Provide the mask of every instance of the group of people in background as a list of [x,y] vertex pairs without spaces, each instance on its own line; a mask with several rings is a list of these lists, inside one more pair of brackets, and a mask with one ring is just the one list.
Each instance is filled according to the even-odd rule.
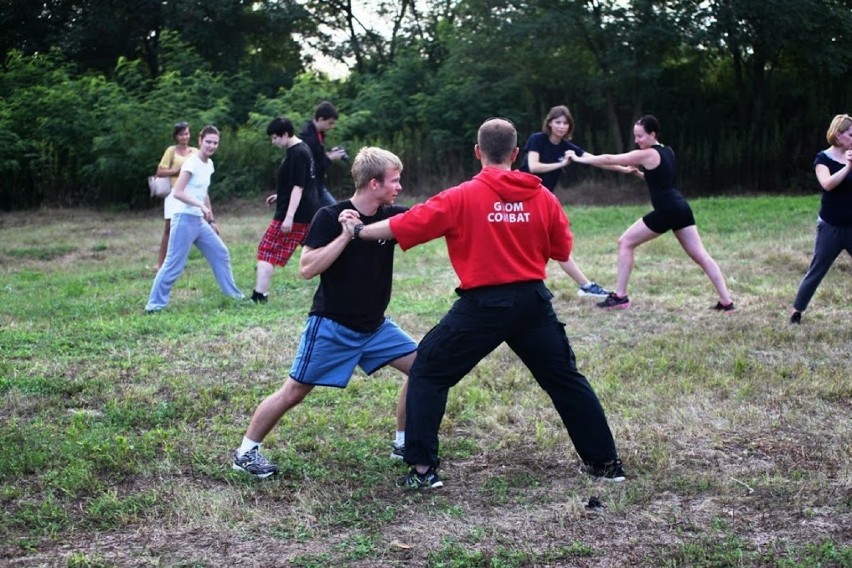
[[[225,295],[237,299],[245,298],[234,282],[228,249],[220,237],[211,206],[208,191],[214,166],[211,157],[218,147],[219,131],[213,126],[206,126],[198,137],[201,150],[189,146],[191,135],[188,122],[179,122],[174,126],[173,137],[176,144],[167,148],[157,169],[157,176],[171,178],[172,191],[164,200],[165,227],[160,246],[155,278],[145,310],[150,313],[161,311],[168,303],[172,287],[182,272],[192,244],[196,245],[210,264],[218,284]],[[286,265],[296,248],[304,242],[311,219],[321,206],[334,204],[335,200],[324,183],[325,170],[332,161],[348,158],[345,149],[338,147],[326,152],[324,142],[325,133],[335,126],[339,114],[332,103],[324,101],[315,109],[314,118],[306,122],[300,133],[302,138],[295,136],[294,124],[286,118],[277,118],[268,125],[267,132],[273,145],[286,150],[286,155],[277,172],[277,191],[266,199],[267,206],[275,205],[275,213],[258,246],[256,283],[250,299],[256,303],[266,303],[274,268]],[[176,237],[173,232],[179,221],[182,228]],[[205,225],[197,224],[199,220],[207,221]]]
[[[720,299],[711,308],[721,312],[733,312],[735,307],[720,267],[703,246],[691,208],[676,185],[677,164],[674,150],[659,141],[660,121],[652,115],[641,116],[634,125],[633,132],[637,149],[626,153],[593,155],[571,142],[575,124],[568,107],[560,105],[552,108],[544,119],[542,131],[531,136],[525,145],[526,155],[520,169],[540,176],[544,187],[553,192],[563,169],[573,162],[590,165],[640,177],[645,180],[649,189],[653,210],[630,226],[619,238],[616,288],[610,292],[587,278],[572,257],[559,265],[580,287],[578,295],[606,297],[597,306],[608,309],[622,309],[630,306],[627,287],[634,264],[635,248],[671,230],[684,250],[703,270],[715,288]],[[852,117],[841,113],[832,119],[826,134],[829,147],[815,155],[814,170],[822,191],[816,231],[816,240],[811,264],[799,287],[789,320],[791,324],[801,324],[802,316],[819,285],[838,256],[845,251],[852,256]]]
[[627,290],[627,285],[634,263],[634,251],[636,247],[671,230],[689,256],[700,265],[716,288],[721,300],[712,308],[723,311],[733,311],[735,307],[726,287],[724,278],[718,266],[702,245],[691,209],[676,185],[676,160],[673,150],[658,141],[660,127],[657,119],[650,115],[642,116],[634,126],[634,140],[639,149],[623,154],[594,156],[572,142],[574,120],[568,108],[561,105],[552,108],[545,118],[541,132],[530,136],[525,147],[527,153],[520,170],[538,174],[542,179],[542,185],[553,192],[562,170],[572,162],[582,163],[625,174],[632,174],[644,179],[648,185],[654,210],[637,221],[621,235],[618,241],[618,268],[616,289],[611,292],[591,281],[583,274],[573,257],[559,265],[580,287],[578,294],[605,298],[597,306],[607,309],[623,309],[630,306]]
[[[637,247],[671,230],[688,256],[702,268],[719,296],[712,309],[728,313],[736,310],[720,267],[703,246],[691,208],[676,184],[677,163],[674,151],[660,141],[660,122],[652,114],[639,117],[632,130],[637,149],[626,153],[593,155],[572,142],[574,119],[566,106],[554,106],[543,120],[542,131],[528,138],[519,170],[511,170],[519,152],[516,128],[505,118],[488,119],[480,126],[474,151],[483,170],[467,182],[441,192],[410,209],[394,204],[401,189],[402,163],[396,155],[378,148],[364,147],[351,164],[355,188],[353,197],[336,203],[323,181],[330,162],[349,158],[341,147],[326,151],[323,137],[339,118],[333,104],[324,101],[298,134],[288,118],[275,118],[266,129],[272,144],[287,151],[277,173],[276,192],[265,201],[276,210],[258,246],[256,283],[250,300],[265,304],[274,268],[286,265],[298,246],[303,246],[299,269],[302,277],[320,279],[290,372],[282,387],[259,405],[233,458],[233,468],[263,478],[276,474],[279,468],[261,453],[261,444],[283,415],[303,400],[315,386],[346,387],[356,366],[369,375],[388,364],[405,374],[398,401],[391,457],[405,460],[412,468],[398,483],[409,488],[441,487],[438,433],[449,391],[482,359],[504,342],[518,355],[553,402],[582,461],[582,470],[596,478],[621,482],[625,476],[603,409],[586,378],[578,371],[568,338],[552,307],[552,295],[544,284],[546,264],[552,259],[578,284],[578,295],[598,298],[601,309],[629,308],[627,289]],[[173,190],[165,205],[166,222],[157,273],[145,310],[160,311],[166,303],[194,243],[209,262],[222,292],[234,298],[244,298],[233,279],[228,251],[219,236],[207,191],[220,133],[212,126],[202,129],[197,150],[189,146],[189,125],[180,122],[174,129],[175,145],[166,150],[157,173],[172,178]],[[619,236],[616,287],[610,292],[585,276],[573,258],[573,239],[563,207],[553,193],[563,169],[575,162],[644,178],[653,207]],[[843,249],[852,255],[852,117],[837,115],[826,133],[830,146],[818,154],[813,165],[823,192],[813,259],[794,302],[789,322],[797,324],[824,275]],[[442,236],[446,240],[450,259],[460,281],[456,304],[418,344],[384,314],[390,300],[395,244],[405,250]]]

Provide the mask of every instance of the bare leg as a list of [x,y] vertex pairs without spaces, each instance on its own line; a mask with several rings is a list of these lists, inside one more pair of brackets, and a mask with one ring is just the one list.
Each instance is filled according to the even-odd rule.
[[159,251],[158,260],[154,270],[159,270],[163,264],[167,253],[170,233],[171,219],[165,219],[164,231],[162,236]]
[[703,245],[696,226],[693,225],[688,227],[675,231],[675,235],[683,248],[687,253],[703,270],[708,277],[715,288],[723,305],[729,305],[732,301],[727,288],[724,277],[716,261],[708,254]]
[[558,263],[564,272],[581,287],[586,285],[591,282],[585,275],[571,256],[567,261],[561,262]]
[[408,377],[405,375],[400,391],[396,409],[396,429],[399,433],[405,430],[406,413],[406,400],[408,384]]
[[268,291],[274,271],[274,265],[265,261],[258,261],[256,273],[257,273],[256,280],[256,284],[254,290],[262,294],[266,294]]
[[313,388],[313,385],[306,385],[298,382],[288,377],[281,389],[268,397],[259,405],[254,413],[247,431],[246,437],[260,444],[275,426],[284,414],[303,400]]
[[396,430],[401,432],[405,430],[406,414],[406,400],[408,385],[408,375],[411,367],[416,357],[416,352],[412,353],[393,361],[389,365],[403,372],[405,376],[399,395],[396,411]]
[[642,219],[639,219],[622,234],[618,241],[618,265],[617,280],[615,292],[617,296],[622,297],[627,296],[627,288],[629,280],[634,264],[634,252],[637,247],[642,244],[660,236],[660,233],[656,233],[647,227]]

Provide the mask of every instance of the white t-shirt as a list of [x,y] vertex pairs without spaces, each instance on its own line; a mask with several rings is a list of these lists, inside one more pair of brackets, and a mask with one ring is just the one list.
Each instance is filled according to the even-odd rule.
[[[212,175],[215,170],[212,159],[208,158],[204,163],[196,153],[185,161],[181,168],[181,172],[189,172],[191,176],[185,187],[185,193],[203,203],[207,195]],[[177,203],[174,213],[178,213],[199,216],[203,215],[200,207],[191,206],[181,201],[176,199]]]
[[[189,155],[183,156],[176,151],[176,146],[171,146],[166,149],[159,165],[160,168],[167,169],[171,169],[176,166],[182,166],[187,159],[198,152],[198,148],[188,147]],[[173,188],[179,176],[176,175],[169,177],[172,190],[164,200],[164,219],[170,220],[174,213],[180,202],[173,196]]]

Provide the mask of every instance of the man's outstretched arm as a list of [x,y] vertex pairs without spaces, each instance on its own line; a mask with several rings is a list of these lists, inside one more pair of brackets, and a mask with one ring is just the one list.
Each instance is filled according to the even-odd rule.
[[356,212],[351,212],[355,214],[345,215],[341,214],[342,221],[344,222],[347,230],[352,238],[372,241],[393,239],[394,235],[390,228],[390,220],[386,219],[378,222],[367,225],[363,224],[358,217]]

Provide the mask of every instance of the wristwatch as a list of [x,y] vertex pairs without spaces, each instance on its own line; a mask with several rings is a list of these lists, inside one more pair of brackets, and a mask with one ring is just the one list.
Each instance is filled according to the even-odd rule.
[[353,229],[353,239],[360,240],[360,235],[359,237],[361,230],[366,226],[362,223],[358,223]]

